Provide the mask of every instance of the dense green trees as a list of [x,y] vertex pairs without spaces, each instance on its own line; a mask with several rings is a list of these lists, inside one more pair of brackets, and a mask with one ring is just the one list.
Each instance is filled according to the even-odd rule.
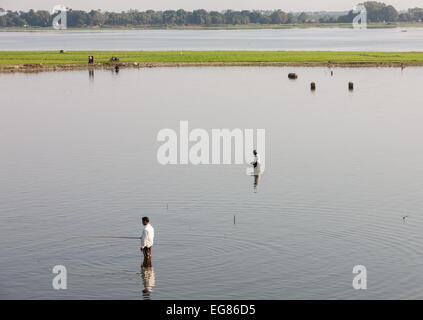
[[[345,15],[328,14],[298,13],[288,13],[281,10],[267,11],[251,11],[247,10],[239,11],[229,10],[221,12],[201,10],[187,11],[181,9],[177,10],[155,11],[151,10],[143,11],[132,10],[118,13],[95,10],[88,12],[77,10],[68,10],[68,27],[105,26],[190,26],[235,25],[260,24],[289,24],[322,23],[350,23],[356,14],[351,10]],[[367,10],[368,22],[419,22],[423,21],[423,9],[419,8],[410,9],[406,12],[398,12],[393,6],[374,1],[363,2]],[[50,27],[53,17],[48,11],[37,11],[31,10],[24,12],[6,11],[0,8],[0,27],[20,27],[24,26],[39,27]]]
[[20,18],[24,21],[20,22],[29,25],[46,27],[51,25],[51,17],[49,12],[47,11],[35,11],[31,9],[30,11],[25,13],[25,12],[20,13]]
[[[366,8],[367,12],[367,16],[368,22],[395,22],[399,20],[399,14],[393,6],[384,4],[384,3],[373,1],[369,1],[363,3]],[[352,22],[355,15],[352,10],[346,15],[342,16],[338,18],[338,22]],[[409,22],[413,21],[411,16]]]
[[419,21],[423,21],[423,9],[421,8],[412,8],[414,9],[409,9],[408,12],[402,13],[399,14],[399,21],[414,22]]

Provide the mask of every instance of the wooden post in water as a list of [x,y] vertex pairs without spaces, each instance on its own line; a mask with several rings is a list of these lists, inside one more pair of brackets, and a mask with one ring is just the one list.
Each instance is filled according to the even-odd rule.
[[315,91],[316,89],[316,84],[317,83],[313,82],[311,84],[311,91]]
[[354,88],[354,83],[353,82],[349,82],[348,87],[351,92]]

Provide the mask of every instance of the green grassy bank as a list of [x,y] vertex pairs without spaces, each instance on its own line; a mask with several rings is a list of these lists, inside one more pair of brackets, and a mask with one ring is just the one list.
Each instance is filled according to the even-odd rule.
[[257,64],[262,63],[311,64],[322,64],[326,63],[337,64],[387,64],[398,63],[423,65],[423,52],[337,52],[315,51],[206,51],[71,51],[64,53],[59,53],[59,51],[0,51],[0,65],[13,65],[36,64],[58,65],[81,64],[86,64],[88,55],[93,55],[95,58],[95,63],[107,63],[112,56],[119,57],[122,63],[134,62],[147,63],[245,63]]

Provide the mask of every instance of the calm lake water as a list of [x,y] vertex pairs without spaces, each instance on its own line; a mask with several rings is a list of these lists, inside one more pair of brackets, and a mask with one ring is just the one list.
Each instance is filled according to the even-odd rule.
[[[327,68],[206,67],[202,68],[163,68],[96,72],[90,76],[88,71],[0,75],[2,102],[0,106],[0,244],[0,298],[55,299],[368,299],[378,298],[423,299],[423,148],[423,111],[420,95],[423,76],[422,68],[392,69],[336,69],[333,78]],[[255,191],[253,177],[247,176],[243,165],[163,166],[157,163],[157,132],[164,128],[179,129],[179,120],[188,120],[191,128],[264,128],[266,132],[266,169]],[[153,270],[142,272],[138,240],[75,238],[89,235],[139,236],[143,215],[148,215],[157,232],[153,253]],[[52,287],[54,265],[66,265],[68,273],[68,290],[55,291]],[[353,268],[357,265],[367,266],[368,291],[352,289]],[[287,80],[287,72],[299,73],[298,81]],[[310,81],[317,81],[317,92],[309,92]],[[348,92],[347,81],[355,81],[355,91]],[[153,288],[150,293],[142,293],[146,286]]]
[[327,50],[350,51],[423,51],[423,28],[403,28],[358,30],[339,28],[311,28],[309,29],[279,29],[245,30],[118,30],[96,31],[73,31],[67,30],[20,32],[0,32],[0,50],[57,50],[61,49],[72,50]]

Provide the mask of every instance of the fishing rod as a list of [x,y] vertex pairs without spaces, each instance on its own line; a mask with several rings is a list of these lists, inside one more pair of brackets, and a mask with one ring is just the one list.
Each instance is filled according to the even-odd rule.
[[126,239],[137,240],[141,240],[141,237],[131,237],[113,236],[76,236],[71,238],[91,238],[108,239]]

